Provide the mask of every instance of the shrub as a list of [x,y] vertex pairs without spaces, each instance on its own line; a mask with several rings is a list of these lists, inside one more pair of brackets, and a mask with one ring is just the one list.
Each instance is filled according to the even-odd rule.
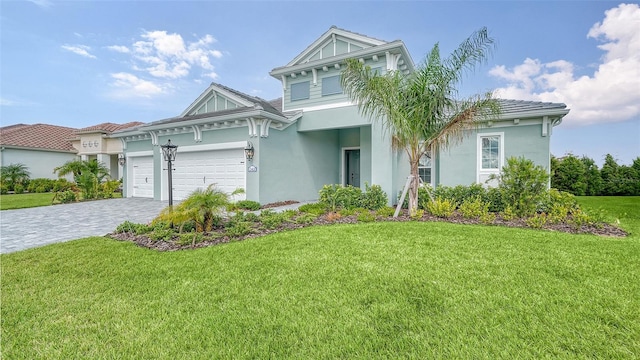
[[76,192],[69,190],[65,190],[67,191],[57,192],[54,196],[54,197],[52,201],[53,202],[57,201],[64,204],[67,203],[75,202],[78,200],[78,196]]
[[171,229],[154,229],[154,230],[150,232],[148,236],[153,240],[158,241],[170,241],[174,235],[174,231]]
[[369,211],[363,211],[365,212],[360,212],[357,216],[357,221],[360,222],[371,222],[375,221],[375,215]]
[[6,184],[2,183],[1,185],[0,183],[0,194],[4,195],[8,193],[8,188]]
[[327,220],[331,222],[333,222],[343,217],[342,216],[340,213],[330,212],[329,212],[326,217]]
[[260,209],[260,203],[255,201],[249,200],[242,200],[235,203],[235,205],[240,209],[252,211],[255,211]]
[[251,223],[246,221],[236,221],[230,226],[226,227],[225,231],[225,235],[229,237],[241,237],[250,234],[252,231]]
[[559,206],[567,208],[569,213],[579,208],[576,198],[573,194],[555,189],[549,189],[546,193],[538,207],[538,212],[542,212],[549,213],[554,206]]
[[434,216],[442,218],[447,218],[453,215],[456,208],[456,204],[447,199],[436,198],[435,200],[428,203],[427,206],[427,211]]
[[388,202],[388,198],[386,193],[382,189],[379,185],[373,185],[369,186],[366,182],[365,185],[365,193],[362,194],[362,198],[360,204],[361,207],[371,210],[377,210],[386,206]]
[[43,193],[48,192],[45,187],[46,186],[38,186],[35,190],[36,193]]
[[143,224],[134,223],[129,221],[126,221],[117,226],[115,231],[118,233],[133,233],[137,235],[146,234],[144,233],[150,232],[153,228],[147,225]]
[[503,220],[508,221],[510,221],[516,218],[516,216],[511,207],[512,206],[506,206],[502,212],[501,211],[501,216]]
[[340,215],[345,217],[348,216],[354,215],[356,213],[355,209],[341,209],[339,212]]
[[43,193],[52,191],[56,182],[56,180],[45,178],[36,178],[30,180],[28,185],[26,189],[30,192],[34,193]]
[[314,222],[317,218],[317,215],[316,215],[309,213],[305,213],[300,215],[294,221],[298,224],[310,224]]
[[505,205],[502,199],[502,195],[500,189],[496,188],[490,188],[486,190],[484,201],[485,201],[489,204],[489,211],[496,213],[503,211],[505,209]]
[[321,215],[325,213],[326,213],[326,205],[322,203],[318,202],[319,203],[310,203],[301,205],[298,209],[300,212],[304,213],[308,213],[316,215]]
[[516,215],[521,217],[530,216],[536,213],[538,205],[543,199],[546,193],[547,186],[549,179],[547,172],[542,166],[536,165],[530,160],[523,157],[517,158],[512,157],[507,160],[507,164],[503,167],[499,176],[491,176],[490,179],[494,179],[498,178],[500,182],[498,188],[500,189],[502,198],[505,203],[512,206],[513,211]]
[[15,186],[14,184],[14,193],[17,194],[23,194],[25,190],[24,186],[20,184],[16,184]]
[[285,220],[289,220],[296,216],[299,213],[296,211],[291,209],[287,209],[287,210],[281,212],[280,214]]
[[179,234],[177,239],[176,242],[178,245],[192,245],[192,246],[205,240],[203,233],[195,232],[188,232],[190,233]]
[[493,224],[496,218],[496,217],[495,213],[489,212],[484,212],[479,218],[479,220],[484,224],[488,224],[486,225]]
[[250,222],[258,222],[260,219],[260,217],[254,213],[248,213],[244,215],[244,220]]
[[459,206],[459,211],[462,216],[466,218],[478,218],[485,214],[489,212],[489,204],[482,201],[480,197],[479,195],[472,199],[470,198],[465,199]]
[[113,195],[116,190],[120,187],[120,184],[119,180],[108,180],[100,184],[100,190],[98,194],[98,197],[105,198],[113,198]]
[[417,220],[421,219],[424,215],[424,210],[422,209],[417,209],[415,213],[411,215],[411,217],[413,220]]
[[267,211],[266,210],[261,213],[260,218],[262,224],[265,228],[270,229],[276,229],[286,220],[284,215],[280,213],[276,213],[271,210]]
[[547,215],[544,213],[540,214],[535,214],[534,216],[530,217],[525,220],[527,226],[538,229],[542,228],[547,222],[548,220]]
[[60,179],[57,179],[54,183],[52,189],[52,191],[56,192],[70,190],[74,184],[63,178]]
[[376,210],[376,214],[377,216],[386,217],[391,217],[393,216],[395,212],[395,208],[394,207],[390,207],[386,206]]

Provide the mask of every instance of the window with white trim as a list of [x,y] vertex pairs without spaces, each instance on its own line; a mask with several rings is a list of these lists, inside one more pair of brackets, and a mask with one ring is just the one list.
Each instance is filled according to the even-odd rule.
[[305,81],[303,82],[295,83],[291,84],[291,101],[309,99],[310,93],[310,81]]
[[500,170],[500,135],[492,135],[490,136],[481,136],[481,170]]
[[430,184],[432,183],[432,164],[431,153],[432,152],[428,151],[420,158],[418,166],[418,172],[419,176],[423,183]]
[[340,81],[340,75],[333,76],[327,77],[322,78],[322,96],[325,96],[344,93],[343,92]]

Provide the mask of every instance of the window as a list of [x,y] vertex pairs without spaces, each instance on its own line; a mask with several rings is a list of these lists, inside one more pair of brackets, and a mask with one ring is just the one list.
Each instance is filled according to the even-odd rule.
[[432,183],[432,165],[431,152],[428,152],[420,158],[418,166],[418,173],[423,183],[430,184]]
[[309,99],[310,91],[310,81],[306,81],[304,82],[295,83],[291,84],[291,101]]
[[340,74],[335,76],[326,77],[322,79],[322,96],[337,94],[341,94],[343,91],[340,82]]
[[500,168],[500,135],[493,135],[491,136],[481,136],[481,169],[486,170],[492,169],[499,170]]

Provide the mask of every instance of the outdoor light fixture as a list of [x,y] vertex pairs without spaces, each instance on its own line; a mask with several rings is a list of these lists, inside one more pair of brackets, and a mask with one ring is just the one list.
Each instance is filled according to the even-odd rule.
[[251,141],[247,142],[247,145],[244,150],[246,155],[246,159],[250,161],[252,161],[253,158],[255,153],[255,150],[252,143],[250,142]]
[[118,159],[118,163],[119,161],[120,166],[124,166],[126,162],[126,156],[125,158],[124,154],[119,154]]
[[168,186],[169,202],[169,206],[173,206],[173,200],[172,177],[172,162],[176,160],[177,148],[178,146],[171,143],[170,139],[168,139],[167,143],[161,146],[163,154],[164,159],[168,164]]

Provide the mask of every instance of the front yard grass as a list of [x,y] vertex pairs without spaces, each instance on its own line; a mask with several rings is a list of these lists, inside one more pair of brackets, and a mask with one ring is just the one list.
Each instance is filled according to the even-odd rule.
[[[100,236],[1,256],[1,340],[3,358],[153,358],[157,359],[264,358],[634,358],[640,357],[640,237],[613,238],[491,226],[414,222],[317,226],[198,250],[158,252]],[[640,220],[629,218],[636,229]]]
[[36,193],[14,194],[10,194],[0,195],[0,210],[5,210],[25,208],[44,206],[51,205],[55,193],[48,192],[50,193]]

